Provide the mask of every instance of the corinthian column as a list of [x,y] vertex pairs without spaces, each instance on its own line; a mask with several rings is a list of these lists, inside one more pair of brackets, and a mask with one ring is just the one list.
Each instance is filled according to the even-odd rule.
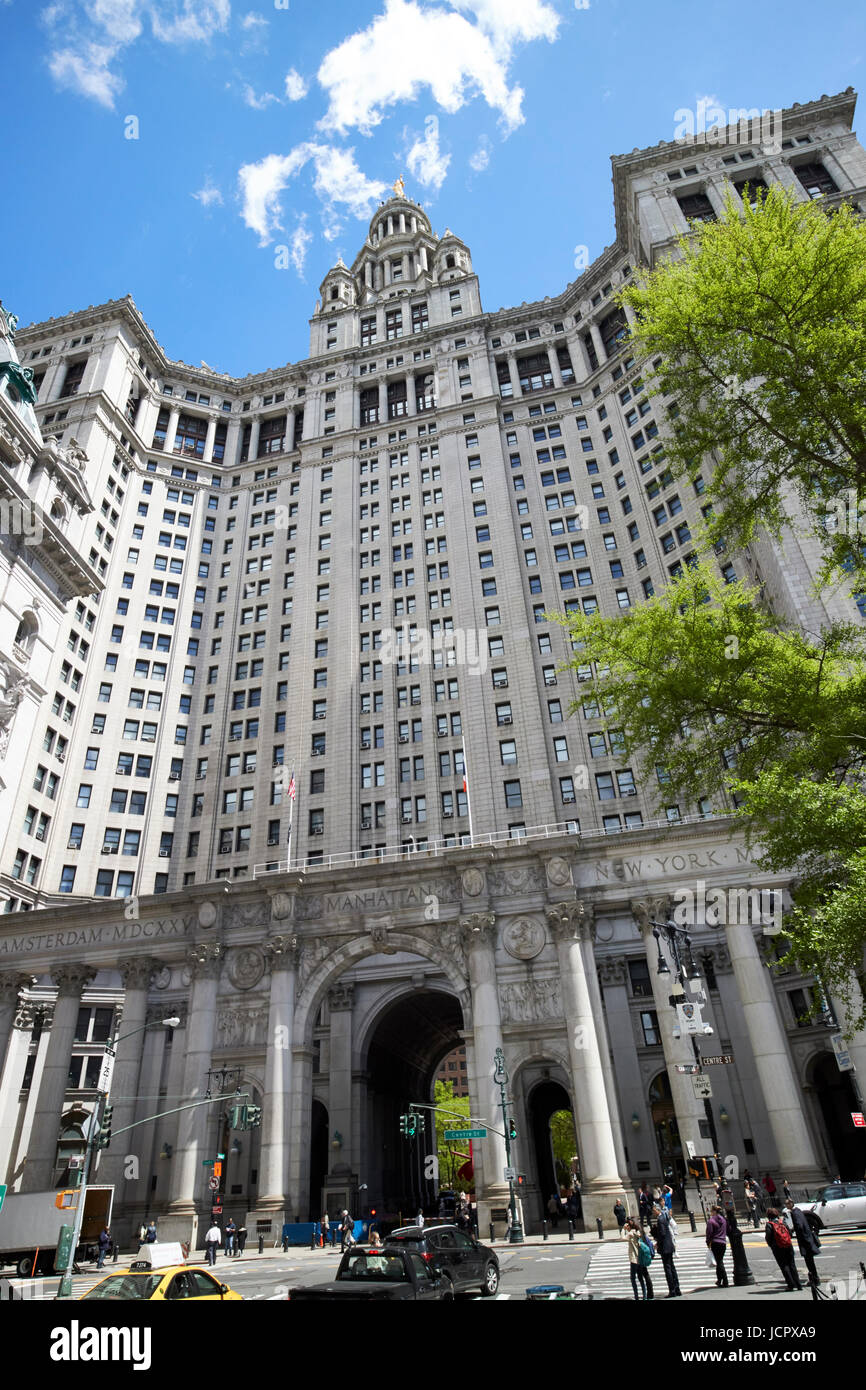
[[50,1188],[53,1184],[58,1134],[68,1080],[69,1064],[83,988],[94,979],[96,971],[81,964],[72,963],[58,967],[51,975],[58,989],[46,1059],[42,1075],[28,1147],[22,1186],[24,1192]]
[[15,973],[2,972],[0,976],[0,1075],[2,1073],[15,1019],[19,1004],[19,995],[22,988],[30,983],[31,977]]
[[[277,934],[262,945],[270,966],[270,992],[268,1031],[262,1111],[262,1128],[257,1211],[263,1213],[284,1213],[291,1203],[287,1188],[289,1127],[292,1090],[292,1035],[296,986],[298,953],[297,936]],[[301,1194],[295,1193],[296,1207]],[[280,1221],[291,1218],[281,1215]]]
[[617,1196],[625,1196],[624,1182],[619,1173],[612,1117],[606,1088],[598,1035],[583,953],[585,945],[593,969],[592,949],[582,903],[561,903],[546,909],[546,915],[557,949],[564,1014],[566,1025],[575,1119],[581,1163],[582,1186],[581,1191],[585,1224],[589,1225],[599,1216],[606,1220]]
[[[476,1070],[474,1085],[479,1114],[499,1131],[503,1121],[499,1086],[494,1081],[495,1052],[503,1047],[500,1008],[497,986],[494,948],[496,937],[494,913],[477,912],[459,921],[466,954],[472,1002],[473,1048]],[[503,1175],[506,1159],[504,1137],[488,1128],[487,1138],[475,1143],[481,1151],[481,1184],[476,1183],[479,1228],[485,1230],[489,1222],[491,1206],[504,1207],[509,1199],[509,1191]]]
[[[148,985],[154,969],[154,960],[143,957],[135,957],[120,962],[120,971],[125,990],[123,1017],[109,1097],[113,1107],[112,1128],[117,1131],[132,1123],[135,1117],[136,1098],[144,1044]],[[141,1159],[140,1130],[121,1135],[101,1154],[98,1169],[98,1181],[115,1185],[114,1225],[119,1226],[123,1213],[120,1208],[131,1199],[135,1187],[126,1177],[125,1155],[131,1154]],[[125,1240],[130,1233],[124,1229],[117,1231],[118,1238]]]
[[[187,1022],[187,1046],[184,1068],[182,1092],[188,1102],[203,1098],[206,1088],[206,1075],[211,1064],[215,1030],[217,994],[224,950],[220,942],[202,943],[189,949],[187,957],[192,979]],[[168,1211],[161,1221],[160,1234],[167,1239],[190,1239],[194,1248],[197,1240],[196,1191],[204,1173],[201,1162],[206,1144],[210,1107],[202,1105],[182,1112],[178,1118],[177,1140]]]

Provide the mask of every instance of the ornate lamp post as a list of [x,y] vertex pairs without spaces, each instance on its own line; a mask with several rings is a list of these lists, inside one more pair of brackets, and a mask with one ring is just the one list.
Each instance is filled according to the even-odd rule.
[[[504,1054],[501,1048],[497,1048],[494,1055],[494,1081],[500,1089],[507,1168],[512,1173],[511,1152],[511,1140],[516,1137],[516,1128],[509,1121],[507,1112],[510,1104],[506,1099],[506,1088],[508,1076],[505,1064]],[[509,1176],[509,1184],[511,1219],[510,1243],[523,1243],[524,1237],[522,1222],[518,1220],[513,1178]]]

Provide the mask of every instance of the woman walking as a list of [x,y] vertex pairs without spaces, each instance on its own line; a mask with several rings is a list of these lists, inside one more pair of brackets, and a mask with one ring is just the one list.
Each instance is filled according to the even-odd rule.
[[638,1284],[642,1288],[644,1301],[653,1300],[654,1294],[648,1267],[652,1256],[644,1238],[639,1223],[629,1217],[623,1227],[621,1233],[628,1241],[631,1282],[635,1301],[641,1301],[638,1291]]
[[714,1258],[716,1267],[716,1287],[728,1287],[728,1280],[724,1265],[724,1259],[727,1242],[727,1223],[719,1205],[712,1205],[711,1214],[706,1226],[705,1237],[706,1243]]

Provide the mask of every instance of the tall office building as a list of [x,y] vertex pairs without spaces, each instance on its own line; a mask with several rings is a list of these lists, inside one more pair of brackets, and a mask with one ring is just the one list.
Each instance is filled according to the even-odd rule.
[[[717,1123],[676,1067],[680,1051],[655,982],[652,924],[678,881],[784,888],[753,865],[716,799],[656,806],[658,787],[644,786],[602,721],[589,665],[562,671],[574,653],[552,610],[617,613],[654,594],[691,559],[709,464],[690,481],[672,478],[663,443],[676,403],[646,394],[652,365],[633,358],[628,315],[612,298],[641,265],[656,264],[694,220],[719,216],[727,193],[780,183],[799,197],[866,204],[866,155],[851,131],[852,91],[781,112],[780,140],[768,152],[747,117],[718,143],[666,143],[612,159],[617,239],[554,299],[486,313],[469,246],[449,230],[440,236],[400,183],[377,211],[351,268],[339,261],[323,278],[304,361],[238,379],[170,360],[129,297],[28,327],[14,336],[29,395],[38,392],[16,476],[46,457],[77,462],[81,499],[62,499],[58,472],[39,473],[69,574],[49,613],[22,591],[8,607],[0,642],[30,678],[27,714],[13,714],[14,782],[1,853],[6,979],[3,1083],[8,1177],[31,1188],[62,1181],[95,1103],[102,1043],[135,1023],[118,1057],[128,1117],[154,1114],[152,1097],[196,1094],[211,1068],[239,1068],[264,1110],[262,1130],[241,1144],[225,1199],[263,1223],[363,1193],[394,1209],[419,1195],[420,1171],[394,1138],[400,1105],[426,1101],[441,1059],[465,1042],[472,1109],[495,1123],[492,1055],[503,1047],[524,1140],[531,1206],[551,1186],[544,1117],[572,1108],[588,1213],[643,1175],[684,1170],[689,1155],[721,1145]],[[799,1026],[811,981],[772,982],[759,953],[775,944],[746,924],[703,930],[709,1016],[739,1065],[720,1068],[723,1122],[744,1168],[780,1164],[806,1181],[841,1160],[846,1089],[818,1024]],[[182,1229],[203,1206],[201,1155],[229,1136],[207,1109],[142,1127],[136,1178],[122,1181],[118,1158],[102,1156],[129,1219],[155,1210]],[[779,613],[809,625],[860,614],[851,595],[812,591],[818,553],[794,535],[716,558],[725,579],[751,575]],[[503,1147],[492,1131],[475,1158],[483,1209],[501,1211]],[[803,1098],[819,1067],[833,1080],[833,1103]],[[743,1010],[741,994],[759,986],[767,1017]],[[169,1012],[182,1017],[178,1030],[145,1028]]]

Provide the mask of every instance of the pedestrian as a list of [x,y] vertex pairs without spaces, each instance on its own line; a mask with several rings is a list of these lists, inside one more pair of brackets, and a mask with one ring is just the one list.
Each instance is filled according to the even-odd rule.
[[783,1192],[786,1203],[792,1199],[792,1194],[787,1179],[783,1179]]
[[754,1229],[758,1229],[759,1225],[758,1213],[759,1195],[758,1191],[752,1179],[748,1178],[744,1184],[744,1196],[747,1208],[748,1215],[752,1221]]
[[291,1233],[291,1228],[290,1223],[284,1223],[282,1227],[282,1233],[281,1237],[283,1253],[288,1251]]
[[350,1249],[354,1242],[354,1236],[353,1234],[354,1222],[347,1209],[342,1209],[340,1226],[341,1244],[341,1252],[343,1254],[348,1244]]
[[767,1213],[767,1221],[765,1227],[765,1239],[770,1248],[782,1274],[789,1291],[800,1290],[802,1286],[795,1263],[792,1237],[784,1221],[780,1219],[780,1211],[771,1206]]
[[665,1184],[663,1191],[663,1197],[665,1208],[670,1216],[672,1213],[673,1191],[669,1184]]
[[667,1284],[669,1298],[682,1296],[674,1260],[676,1249],[676,1226],[666,1206],[663,1204],[654,1211],[655,1230],[654,1235],[657,1250],[661,1258]]
[[547,1204],[547,1210],[554,1230],[557,1228],[560,1214],[560,1204],[559,1199],[556,1193],[552,1193]]
[[156,1226],[153,1220],[151,1220],[146,1229],[145,1239],[146,1243],[153,1243],[157,1241],[157,1233]]
[[646,1225],[651,1216],[652,1204],[652,1197],[648,1189],[647,1183],[645,1181],[641,1186],[637,1194],[638,1199],[640,1222],[641,1226]]
[[215,1266],[217,1249],[221,1242],[221,1231],[219,1225],[214,1222],[205,1235],[205,1246],[207,1262],[210,1266]]
[[225,1252],[227,1256],[232,1256],[237,1228],[232,1218],[230,1218],[225,1227]]
[[248,1232],[246,1226],[242,1224],[237,1228],[236,1239],[237,1256],[243,1256]]
[[423,1212],[420,1207],[416,1217],[416,1224],[420,1229],[424,1229],[424,1222],[425,1220]]
[[[813,1286],[821,1283],[815,1264],[815,1255],[822,1246],[814,1225],[810,1218],[814,1216],[816,1222],[820,1222],[820,1218],[812,1212],[805,1212],[794,1205],[790,1198],[786,1204],[792,1223],[794,1236],[808,1272],[808,1283]],[[818,1230],[824,1226],[822,1221]]]
[[323,1249],[327,1248],[329,1238],[330,1226],[329,1216],[326,1211],[321,1218],[321,1245]]
[[648,1268],[653,1257],[644,1237],[639,1223],[630,1217],[625,1223],[620,1234],[628,1240],[631,1285],[635,1301],[641,1301],[637,1285],[641,1286],[643,1301],[653,1300],[654,1294]]
[[98,1238],[98,1248],[97,1269],[102,1269],[111,1245],[110,1227],[107,1224],[101,1231]]
[[627,1217],[626,1209],[622,1202],[622,1200],[618,1197],[613,1209],[614,1215],[618,1225],[620,1232],[625,1224]]
[[139,1245],[145,1243],[147,1232],[147,1225],[143,1222],[140,1226],[138,1235]]
[[382,1249],[382,1241],[378,1231],[370,1231],[369,1244],[372,1249]]
[[706,1243],[715,1260],[716,1272],[716,1287],[728,1287],[728,1280],[724,1265],[724,1259],[727,1242],[726,1234],[727,1230],[727,1224],[719,1206],[714,1204],[711,1209],[711,1214],[707,1222],[705,1234]]
[[777,1190],[774,1180],[769,1173],[765,1173],[762,1184],[768,1195],[772,1199],[774,1198]]

